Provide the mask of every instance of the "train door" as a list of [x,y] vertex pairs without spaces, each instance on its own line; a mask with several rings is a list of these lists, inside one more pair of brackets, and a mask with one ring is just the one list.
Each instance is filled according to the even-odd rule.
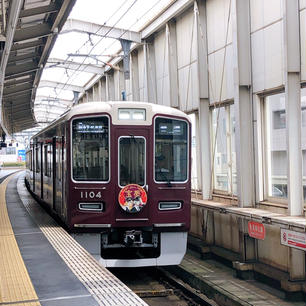
[[116,188],[115,197],[116,197],[115,202],[117,203],[115,211],[115,219],[118,224],[126,225],[127,221],[139,221],[140,223],[149,221],[149,208],[146,204],[148,199],[148,187],[149,181],[152,176],[148,157],[151,152],[149,137],[149,128],[143,127],[141,129],[138,127],[128,127],[126,128],[116,130],[116,153],[115,151],[116,160],[115,164],[116,168],[117,179],[115,184]]

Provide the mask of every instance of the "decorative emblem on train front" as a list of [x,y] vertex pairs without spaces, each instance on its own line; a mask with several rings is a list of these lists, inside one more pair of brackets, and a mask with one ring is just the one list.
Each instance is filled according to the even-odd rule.
[[119,194],[118,199],[120,205],[123,210],[130,213],[136,213],[142,210],[145,205],[146,205],[147,201],[147,195],[145,190],[140,186],[136,184],[130,184],[121,189],[121,190]]

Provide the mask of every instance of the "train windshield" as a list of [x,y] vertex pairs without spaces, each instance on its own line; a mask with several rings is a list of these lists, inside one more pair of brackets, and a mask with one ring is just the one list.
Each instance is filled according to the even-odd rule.
[[72,127],[72,137],[73,179],[77,181],[109,181],[109,175],[109,121],[108,117],[94,117],[92,118],[82,118],[73,120]]
[[145,186],[145,139],[142,137],[133,136],[131,137],[120,137],[119,142],[119,157],[120,165],[119,186],[125,186],[129,184],[137,184],[141,186]]
[[188,165],[187,161],[188,147],[188,126],[186,121],[164,118],[156,118],[155,123],[155,182],[183,182],[187,181]]

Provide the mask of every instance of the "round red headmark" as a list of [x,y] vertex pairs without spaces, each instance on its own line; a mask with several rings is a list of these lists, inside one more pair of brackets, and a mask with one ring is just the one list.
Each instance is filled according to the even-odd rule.
[[145,190],[140,186],[136,184],[130,184],[121,189],[121,190],[118,196],[118,200],[121,207],[121,208],[127,212],[131,213],[135,213],[141,211],[146,204],[147,202],[147,195]]

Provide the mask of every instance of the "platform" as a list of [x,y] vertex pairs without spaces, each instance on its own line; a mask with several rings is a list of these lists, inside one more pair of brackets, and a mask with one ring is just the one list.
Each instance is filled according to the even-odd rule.
[[148,305],[142,300],[118,279],[102,266],[45,212],[32,198],[27,191],[24,184],[24,171],[18,172],[6,178],[12,171],[8,172],[1,170],[2,181],[0,187],[0,305],[18,305],[31,306],[42,305],[47,306],[76,305],[80,306],[109,305]]
[[235,270],[212,257],[204,259],[202,258],[204,254],[200,251],[196,251],[199,246],[201,243],[199,239],[190,237],[189,242],[189,247],[192,247],[195,251],[189,251],[185,256],[181,265],[174,267],[169,267],[168,270],[193,288],[204,293],[209,298],[215,300],[219,305],[237,306],[306,306],[306,301],[290,301],[285,298],[285,292],[258,281],[254,279],[244,280],[237,278],[235,274]]

